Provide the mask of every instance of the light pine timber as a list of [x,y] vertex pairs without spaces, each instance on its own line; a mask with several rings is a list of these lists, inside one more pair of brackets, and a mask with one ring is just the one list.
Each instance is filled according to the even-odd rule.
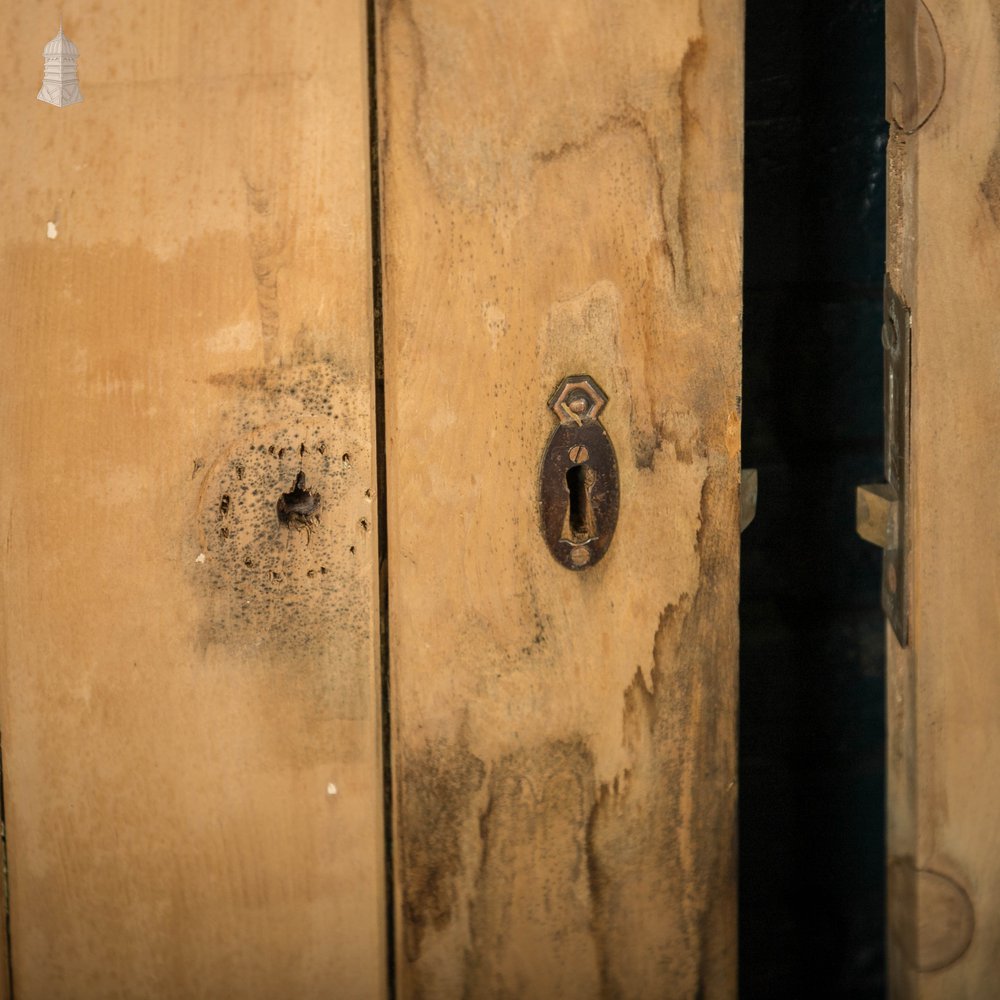
[[887,115],[890,120],[888,236],[888,270],[892,282],[912,311],[912,415],[907,519],[910,641],[902,650],[888,628],[888,757],[889,947],[891,994],[897,1000],[974,1000],[997,995],[1000,946],[1000,618],[997,613],[1000,564],[1000,465],[997,461],[997,430],[1000,424],[1000,156],[1000,2],[975,0],[890,1],[887,10]]
[[[59,27],[52,4],[4,2],[0,14],[0,214],[0,446],[2,725],[14,982],[17,999],[368,997],[385,995],[377,660],[372,449],[372,337],[365,12],[360,0],[229,4],[108,0],[65,8],[65,31],[78,47],[82,104],[59,109],[35,100],[43,69],[42,48]],[[301,470],[322,498],[318,523],[299,530],[278,525],[275,504]]]
[[[388,491],[389,582],[399,994],[407,998],[733,997],[736,991],[735,861],[737,620],[739,519],[742,106],[742,4],[736,0],[645,2],[390,0],[377,3]],[[601,417],[616,448],[621,472],[621,514],[609,554],[589,572],[573,573],[555,563],[541,536],[537,506],[539,464],[554,421],[546,399],[564,375],[591,374],[611,397]]]

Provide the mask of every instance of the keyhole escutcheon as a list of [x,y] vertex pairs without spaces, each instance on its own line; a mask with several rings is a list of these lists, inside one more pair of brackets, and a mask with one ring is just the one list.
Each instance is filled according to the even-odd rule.
[[563,380],[549,401],[550,408],[559,421],[548,441],[543,455],[540,482],[540,509],[542,533],[550,551],[559,563],[571,570],[581,570],[593,566],[606,554],[617,522],[619,502],[619,483],[616,456],[610,439],[598,416],[607,402],[607,396],[589,375],[576,375]]

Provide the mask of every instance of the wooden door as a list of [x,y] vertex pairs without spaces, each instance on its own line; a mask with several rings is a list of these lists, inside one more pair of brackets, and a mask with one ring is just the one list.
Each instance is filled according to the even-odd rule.
[[996,430],[1000,423],[1000,282],[1000,5],[994,0],[891,0],[887,6],[887,116],[890,120],[888,239],[888,277],[911,314],[911,413],[905,549],[909,635],[905,648],[888,629],[889,923],[892,997],[950,1000],[996,996],[1000,958],[1000,621],[997,614],[997,568],[1000,564],[1000,467],[996,460]]
[[[220,5],[111,1],[65,21],[79,52],[83,103],[60,109],[34,101],[51,14],[6,4],[1,122],[19,142],[0,168],[6,225],[0,260],[0,455],[4,464],[3,673],[0,703],[14,994],[17,1000],[114,997],[730,997],[735,994],[735,751],[740,449],[742,6],[739,0],[609,3],[433,0]],[[551,557],[540,527],[539,470],[556,417],[547,404],[558,383],[585,373],[608,395],[600,420],[617,455],[620,510],[610,547],[599,564],[570,570]],[[380,124],[370,172],[368,122]]]
[[[721,997],[735,994],[735,747],[740,449],[742,4],[735,0],[630,3],[424,0],[381,2],[377,5],[387,470],[388,584],[398,983],[402,997]],[[576,573],[555,561],[539,528],[539,469],[554,419],[548,397],[565,376],[589,374],[609,395],[601,417],[618,454],[621,511],[611,547],[601,562]]]
[[[374,484],[370,207],[365,10],[360,0],[226,4],[107,0],[66,10],[65,32],[78,48],[82,103],[60,108],[35,100],[42,74],[42,47],[59,28],[55,6],[3,4],[0,296],[0,442],[4,547],[2,585],[3,677],[0,703],[13,983],[16,1000],[178,997],[376,997],[385,989]],[[319,507],[290,503],[282,524],[276,506],[301,471]]]

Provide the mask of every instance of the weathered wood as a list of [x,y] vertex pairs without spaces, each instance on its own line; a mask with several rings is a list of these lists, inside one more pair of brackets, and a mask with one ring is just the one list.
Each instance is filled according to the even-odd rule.
[[[735,995],[735,751],[739,516],[742,67],[742,4],[737,0],[674,0],[670,3],[387,1],[378,3],[388,472],[389,590],[399,924],[398,976],[403,997],[726,997]],[[554,422],[546,400],[564,375],[591,374],[611,398],[600,416],[617,450],[621,481],[621,514],[609,553],[592,569],[572,573],[553,560],[541,535],[537,505],[539,464]]]
[[[66,32],[79,48],[82,103],[61,109],[36,101],[43,45],[57,29],[56,7],[4,3],[0,89],[2,242],[0,246],[0,419],[3,671],[0,713],[9,845],[13,963],[17,1000],[104,997],[375,997],[385,992],[373,512],[371,302],[365,15],[361,0],[226,5],[115,0],[66,14]],[[281,524],[275,506],[301,470],[320,505]]]
[[1000,467],[996,460],[996,430],[1000,425],[1000,327],[1000,121],[1000,2],[975,0],[890,0],[887,11],[890,138],[889,163],[888,261],[891,280],[912,311],[911,459],[906,529],[911,590],[909,647],[902,650],[888,631],[889,906],[891,990],[895,999],[946,1000],[995,996],[1000,962],[1000,730],[1000,619],[997,615],[996,571],[1000,563]]

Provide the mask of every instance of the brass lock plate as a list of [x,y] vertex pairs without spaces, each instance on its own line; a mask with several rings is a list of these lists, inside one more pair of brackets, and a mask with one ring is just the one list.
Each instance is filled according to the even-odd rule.
[[909,310],[886,278],[885,284],[882,336],[884,364],[884,458],[886,482],[857,487],[856,530],[861,537],[883,548],[881,600],[883,611],[891,623],[899,643],[905,647],[908,641],[908,583],[906,572],[905,508],[909,452],[911,323]]
[[607,395],[589,375],[573,375],[564,378],[551,397],[548,405],[559,421],[548,441],[542,460],[540,480],[540,508],[542,532],[550,552],[567,569],[578,571],[594,566],[607,552],[617,523],[619,507],[619,481],[617,461],[611,440],[598,418],[608,400]]
[[886,278],[884,289],[884,306],[882,336],[884,355],[884,419],[885,465],[887,481],[896,501],[893,530],[887,533],[887,543],[883,553],[882,606],[893,627],[900,644],[906,646],[908,639],[908,625],[905,566],[905,523],[906,481],[909,459],[911,312]]

